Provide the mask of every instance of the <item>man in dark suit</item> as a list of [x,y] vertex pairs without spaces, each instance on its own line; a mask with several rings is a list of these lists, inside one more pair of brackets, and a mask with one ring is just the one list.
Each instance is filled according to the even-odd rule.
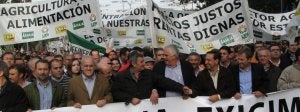
[[110,90],[111,87],[109,82],[107,78],[102,75],[100,75],[95,72],[95,68],[96,66],[92,57],[90,56],[86,56],[82,58],[82,60],[81,67],[83,72],[82,73],[82,74],[73,78],[69,81],[68,90],[68,104],[69,106],[73,106],[80,109],[81,105],[95,104],[99,107],[101,107],[108,103],[112,102],[112,96]]
[[172,80],[159,75],[155,75],[154,73],[149,70],[145,70],[144,65],[144,55],[136,51],[132,51],[129,55],[130,68],[118,74],[115,78],[114,83],[112,87],[112,92],[114,100],[114,101],[131,103],[134,105],[140,104],[141,100],[141,99],[145,99],[150,98],[150,101],[154,104],[158,103],[158,98],[159,96],[156,89],[158,87],[160,87],[170,91],[178,92],[179,94],[183,93],[185,89],[189,89],[188,88],[183,86],[183,85]]
[[[165,60],[157,63],[154,67],[153,70],[157,75],[160,75],[171,79],[183,85],[185,85],[189,87],[191,87],[192,83],[196,78],[194,72],[194,70],[192,66],[189,62],[185,61],[181,61],[179,58],[179,52],[175,45],[169,45],[164,48],[165,58]],[[177,96],[181,96],[181,94],[167,91],[165,89],[159,88],[158,87],[160,96],[165,97]]]
[[238,65],[233,66],[231,69],[236,85],[236,91],[234,96],[236,99],[240,99],[241,98],[241,94],[253,94],[257,97],[265,96],[263,95],[267,92],[267,88],[269,84],[269,82],[267,78],[267,75],[262,65],[258,64],[251,63],[252,52],[251,51],[247,46],[242,46],[238,51],[237,62],[238,60]]
[[219,66],[219,61],[220,63],[221,56],[218,50],[215,50],[217,49],[207,52],[205,60],[206,69],[200,72],[197,78],[197,79],[193,85],[192,89],[193,89],[190,93],[192,97],[199,96],[209,96],[209,100],[212,102],[216,102],[222,98],[230,98],[234,95],[235,91],[235,84],[232,75],[228,72],[226,68]]

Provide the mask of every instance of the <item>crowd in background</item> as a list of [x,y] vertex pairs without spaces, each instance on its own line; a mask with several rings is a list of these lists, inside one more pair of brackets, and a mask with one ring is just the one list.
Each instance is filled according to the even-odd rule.
[[39,110],[42,109],[52,109],[57,107],[72,106],[80,109],[82,105],[95,104],[99,107],[105,106],[105,104],[115,102],[124,102],[135,105],[139,104],[142,99],[149,99],[154,104],[158,103],[159,97],[168,97],[183,96],[184,99],[189,97],[204,96],[209,96],[209,101],[214,102],[224,99],[231,98],[240,99],[243,94],[253,94],[257,97],[265,97],[267,93],[288,89],[300,87],[300,54],[299,43],[285,41],[264,43],[259,41],[254,44],[230,46],[223,46],[219,49],[213,49],[204,55],[200,55],[194,52],[189,54],[180,53],[175,45],[169,45],[163,48],[156,48],[152,49],[148,47],[142,48],[138,47],[130,48],[125,47],[117,50],[110,48],[102,55],[97,49],[93,49],[88,56],[77,53],[72,53],[56,54],[52,52],[41,52],[33,51],[28,55],[18,51],[12,52],[6,52],[1,56],[0,65],[0,111],[6,112]]

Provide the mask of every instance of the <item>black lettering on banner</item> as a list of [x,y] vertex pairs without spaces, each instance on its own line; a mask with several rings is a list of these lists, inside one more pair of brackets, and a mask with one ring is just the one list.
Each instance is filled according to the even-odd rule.
[[174,18],[173,12],[170,12],[169,15],[169,17]]
[[212,107],[197,107],[197,112],[212,112]]
[[[164,109],[160,109],[156,112],[166,112],[166,110]],[[149,112],[147,111],[142,111],[145,112]]]
[[[29,19],[13,20],[9,20],[7,27],[7,29],[16,28],[25,28],[35,26],[40,26],[50,24],[50,23],[59,21],[71,18],[85,14],[91,13],[91,11],[90,4],[86,4],[76,7],[75,9],[71,8],[72,9],[65,10],[61,13],[62,12],[58,12],[47,15],[34,18]],[[21,12],[8,11],[12,14],[10,15],[16,15],[13,13],[20,13],[25,14],[24,9],[20,8]],[[39,12],[37,11],[33,13],[39,13],[44,10],[45,6],[43,6],[43,9],[40,9],[40,7],[41,5],[36,6],[39,7]],[[64,5],[69,3],[70,2],[66,2],[66,3],[62,5]],[[51,2],[54,3],[55,5],[55,2]],[[10,8],[13,9],[15,8]],[[74,1],[76,0],[72,0]],[[2,12],[1,14],[3,14]]]
[[266,25],[262,22],[260,22],[255,19],[253,19],[253,23],[252,21],[254,27],[258,27],[266,29]]
[[257,103],[252,106],[251,107],[249,111],[250,112],[255,112],[255,108],[256,109],[260,107],[264,107],[264,103],[263,102],[259,102]]
[[292,101],[291,110],[292,111],[289,111],[288,104],[287,106],[286,99],[279,99],[279,112],[298,112],[300,111],[300,97],[294,97]]
[[284,21],[288,21],[288,18],[283,15],[280,20],[280,22]]
[[272,100],[270,101],[269,102],[269,112],[274,112],[274,101]]
[[[232,112],[232,111],[234,107],[235,106],[228,106],[227,110],[225,112]],[[224,111],[222,107],[218,107],[216,108],[218,112],[224,112]]]
[[238,108],[238,112],[244,112],[244,106],[243,105],[239,105]]
[[289,15],[289,19],[293,19],[292,18],[294,15],[294,13],[292,13]]

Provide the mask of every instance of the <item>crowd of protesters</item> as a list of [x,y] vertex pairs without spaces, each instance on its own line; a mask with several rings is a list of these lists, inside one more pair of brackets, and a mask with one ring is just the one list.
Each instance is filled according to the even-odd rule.
[[108,49],[104,55],[101,55],[97,49],[91,50],[90,55],[83,55],[80,53],[66,53],[62,55],[50,52],[42,53],[34,51],[28,56],[19,52],[6,52],[1,56],[0,65],[0,111],[7,112],[16,112],[46,109],[50,109],[67,106],[73,106],[80,109],[82,105],[95,104],[99,107],[105,106],[105,104],[115,102],[124,102],[135,105],[139,104],[142,99],[149,99],[154,104],[158,103],[159,97],[166,97],[183,96],[184,99],[189,97],[204,96],[209,96],[210,102],[215,102],[222,99],[231,98],[240,99],[243,94],[253,94],[257,97],[265,97],[267,93],[288,89],[300,87],[300,51],[297,42],[282,41],[269,43],[259,42],[249,45],[224,46],[219,49],[214,49],[203,55],[195,53],[186,54],[180,53],[175,45],[169,45],[163,48],[155,48],[155,49],[135,47],[131,49],[125,47],[118,50]]

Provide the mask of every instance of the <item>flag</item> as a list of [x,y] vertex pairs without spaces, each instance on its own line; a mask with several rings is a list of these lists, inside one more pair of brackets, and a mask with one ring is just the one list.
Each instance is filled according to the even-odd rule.
[[96,49],[101,53],[105,54],[106,50],[106,48],[93,43],[73,33],[68,30],[67,33],[68,39],[71,44],[77,47],[79,47],[79,46],[83,48],[84,49],[90,50],[95,49]]

